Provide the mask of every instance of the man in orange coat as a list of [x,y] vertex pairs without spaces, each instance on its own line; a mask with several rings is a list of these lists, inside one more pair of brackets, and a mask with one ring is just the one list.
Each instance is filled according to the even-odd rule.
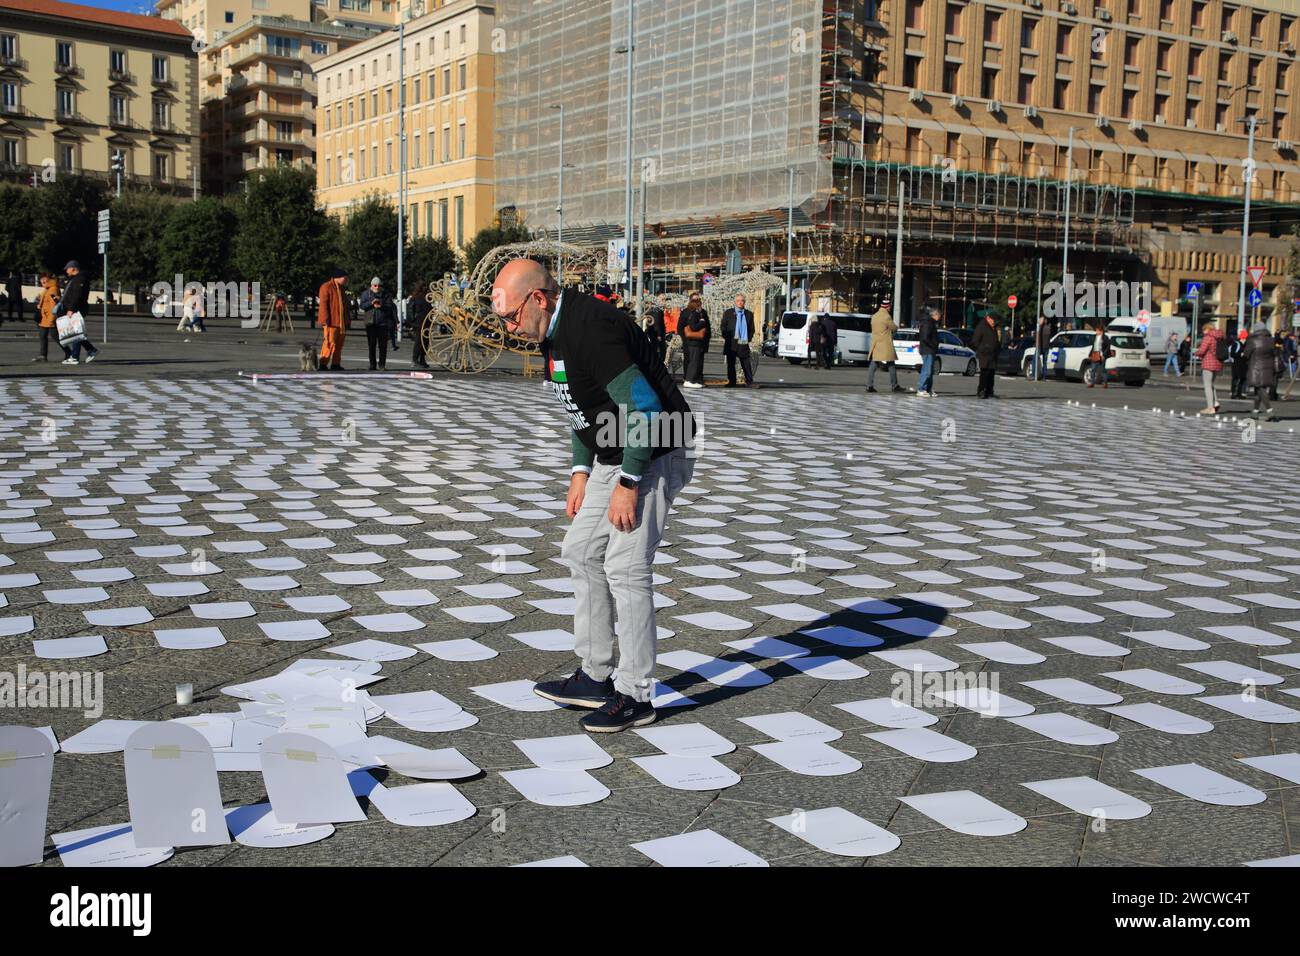
[[342,288],[346,283],[346,272],[336,269],[318,291],[318,323],[323,331],[323,342],[318,364],[320,371],[345,371],[340,363],[347,324]]
[[[60,297],[60,292],[56,277],[42,272],[38,280],[42,291],[38,303],[38,325],[40,332],[40,355],[31,361],[48,361],[48,347],[51,337],[58,344],[58,339],[54,311]],[[64,353],[65,360],[71,356],[70,350],[60,345]]]

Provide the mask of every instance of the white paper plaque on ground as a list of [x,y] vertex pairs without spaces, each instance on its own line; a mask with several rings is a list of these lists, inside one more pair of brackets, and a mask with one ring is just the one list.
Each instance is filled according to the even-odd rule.
[[149,867],[169,859],[175,851],[169,847],[157,848],[137,847],[130,824],[119,824],[94,827],[51,835],[51,839],[59,854],[62,865],[66,867]]
[[1293,753],[1279,754],[1254,757],[1236,758],[1241,762],[1253,768],[1276,776],[1295,784],[1300,784],[1300,753]]
[[1074,811],[1097,819],[1108,820],[1126,820],[1144,817],[1151,813],[1152,807],[1147,803],[1090,777],[1082,776],[1030,782],[1021,785]]
[[473,639],[464,638],[435,642],[421,643],[414,646],[441,660],[463,662],[485,660],[499,656],[497,651]]
[[1024,829],[1027,824],[1026,820],[974,792],[966,790],[901,797],[897,799],[947,828],[956,832],[972,836],[995,836],[1008,835]]
[[693,791],[720,790],[740,783],[740,776],[712,757],[687,757],[670,754],[632,757],[634,762],[661,783],[673,789]]
[[868,677],[869,671],[853,662],[836,657],[826,656],[822,657],[805,657],[788,660],[786,664],[808,676],[823,680],[839,681],[854,680]]
[[842,732],[803,713],[791,711],[787,712],[736,718],[741,722],[778,740],[814,740],[828,743],[842,737]]
[[634,733],[668,754],[686,757],[714,757],[735,751],[735,744],[702,723],[660,725],[633,729]]
[[952,671],[958,668],[958,664],[929,650],[912,648],[899,648],[889,650],[868,652],[873,656],[883,660],[903,670],[910,671],[919,671],[923,673]]
[[65,752],[79,754],[94,754],[120,752],[125,746],[127,740],[134,731],[149,722],[143,721],[104,719],[63,741],[62,747]]
[[1047,659],[1041,654],[1008,642],[997,641],[991,642],[964,643],[957,646],[992,661],[1004,664],[1021,666],[1041,663]]
[[985,686],[967,686],[952,690],[943,690],[935,692],[935,696],[949,704],[971,710],[985,717],[1018,717],[1033,713],[1033,706],[995,691]]
[[380,663],[406,659],[415,656],[417,651],[412,648],[390,642],[371,639],[366,639],[346,644],[321,649],[326,653],[334,654],[356,660]]
[[891,697],[876,698],[842,703],[834,705],[857,717],[882,726],[900,729],[915,727],[927,727],[937,722],[937,717]]
[[276,817],[269,802],[230,808],[226,813],[226,824],[231,834],[240,845],[258,848],[283,848],[311,844],[327,838],[336,831],[332,824],[302,826],[280,822]]
[[344,764],[334,748],[313,737],[299,733],[276,733],[263,740],[261,751],[261,766],[268,797],[279,821],[297,824],[351,822],[365,819],[365,815],[352,793]]
[[539,767],[502,771],[501,776],[526,799],[539,805],[556,807],[584,805],[598,802],[609,796],[610,792],[601,782],[582,769],[560,770]]
[[1211,646],[1206,642],[1167,630],[1155,630],[1151,631],[1129,631],[1119,632],[1124,636],[1128,636],[1148,644],[1170,650],[1189,651],[1205,650]]
[[396,787],[387,787],[379,783],[363,771],[357,771],[352,776],[353,787],[358,796],[366,796],[389,822],[399,826],[424,827],[447,825],[473,816],[477,809],[452,784],[444,782],[432,782]]
[[125,774],[132,829],[140,843],[151,846],[209,846],[229,843],[214,758],[208,740],[194,727],[169,721],[147,724],[131,734],[124,749]]
[[306,619],[302,620],[274,622],[270,623],[259,623],[258,627],[267,637],[273,640],[289,642],[296,642],[316,640],[331,637],[330,633],[323,623],[315,619]]
[[1218,680],[1245,685],[1268,686],[1283,683],[1283,678],[1274,674],[1229,661],[1184,662],[1181,666],[1210,676]]
[[1199,701],[1239,717],[1268,724],[1291,724],[1300,722],[1300,711],[1264,699],[1256,695],[1237,694],[1197,697]]
[[533,691],[534,681],[522,680],[470,687],[473,693],[501,706],[520,712],[538,712],[559,709],[561,705],[537,696]]
[[515,868],[584,868],[589,866],[576,856],[567,855],[514,865]]
[[657,663],[674,669],[688,671],[717,686],[742,687],[757,687],[772,683],[770,676],[745,662],[719,659],[694,651],[682,649],[658,654]]
[[1262,791],[1195,763],[1187,763],[1153,768],[1137,769],[1133,772],[1187,797],[1209,804],[1223,806],[1248,806],[1264,802],[1268,798]]
[[928,762],[943,763],[961,762],[973,758],[977,753],[976,749],[965,743],[924,727],[914,727],[863,734],[867,737],[901,752],[910,757]]
[[607,765],[614,760],[587,733],[552,737],[515,740],[514,744],[539,767],[555,770],[593,770]]
[[1095,657],[1123,657],[1129,655],[1129,649],[1112,642],[1089,636],[1070,636],[1066,637],[1042,638],[1044,642],[1084,656]]
[[1213,724],[1200,718],[1154,703],[1139,703],[1136,704],[1101,708],[1107,712],[1164,732],[1185,735],[1192,735],[1206,733],[1213,730]]
[[768,822],[826,852],[840,856],[861,858],[881,855],[896,849],[901,842],[899,837],[841,807],[830,807],[821,809],[795,812],[786,816],[769,818]]
[[1071,715],[1060,713],[1049,713],[1007,718],[1012,723],[1033,731],[1051,739],[1064,743],[1085,746],[1097,746],[1112,743],[1119,739],[1119,735],[1110,730],[1093,724]]
[[1202,685],[1149,668],[1134,668],[1122,671],[1104,672],[1100,676],[1156,693],[1185,696],[1204,693],[1205,689]]
[[219,628],[215,627],[201,627],[199,628],[164,629],[154,630],[154,636],[160,647],[175,650],[194,650],[215,648],[227,643]]
[[631,847],[665,867],[767,867],[766,861],[712,830],[707,829],[634,844]]
[[107,653],[108,647],[103,637],[98,635],[37,640],[33,642],[35,656],[42,659],[72,659],[96,656]]
[[812,740],[782,740],[774,743],[752,745],[752,749],[788,770],[802,775],[813,776],[836,776],[856,772],[863,765],[856,758],[835,749],[822,741]]
[[40,863],[42,859],[47,815],[53,770],[55,745],[39,730],[24,726],[0,726],[0,867],[16,867]]
[[1055,678],[1021,682],[1023,686],[1030,687],[1042,693],[1070,703],[1094,706],[1118,704],[1123,700],[1122,696],[1074,678]]

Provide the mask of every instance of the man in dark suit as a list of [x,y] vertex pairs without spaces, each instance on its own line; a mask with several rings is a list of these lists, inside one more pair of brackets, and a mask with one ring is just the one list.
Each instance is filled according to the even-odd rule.
[[736,364],[739,359],[747,387],[755,387],[751,351],[751,343],[755,329],[754,316],[752,311],[747,309],[745,295],[737,294],[734,307],[725,311],[721,321],[721,329],[724,340],[724,354],[726,358],[728,386],[733,387],[737,385]]

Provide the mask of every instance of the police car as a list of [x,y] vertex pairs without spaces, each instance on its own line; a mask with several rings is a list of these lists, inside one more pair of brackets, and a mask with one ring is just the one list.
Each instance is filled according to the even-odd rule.
[[[1080,380],[1087,384],[1101,384],[1100,364],[1088,361],[1095,342],[1096,332],[1087,330],[1072,330],[1060,332],[1050,340],[1043,374],[1048,377]],[[1150,376],[1150,361],[1146,348],[1146,340],[1139,333],[1108,333],[1112,354],[1105,362],[1105,380],[1120,382],[1133,387],[1142,387]],[[1036,348],[1030,347],[1025,353],[1022,370],[1026,377],[1032,378]]]
[[[962,343],[955,333],[945,330],[938,330],[940,345],[933,370],[936,375],[943,371],[971,376],[977,375],[979,369],[978,362],[973,351]],[[895,332],[893,338],[899,368],[919,369],[923,360],[919,348],[919,331],[915,329],[902,329]]]

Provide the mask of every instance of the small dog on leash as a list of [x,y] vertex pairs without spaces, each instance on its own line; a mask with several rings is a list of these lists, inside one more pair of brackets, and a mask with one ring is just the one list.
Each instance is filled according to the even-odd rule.
[[318,371],[318,356],[314,345],[310,343],[302,343],[300,347],[299,362],[300,360],[300,371]]

